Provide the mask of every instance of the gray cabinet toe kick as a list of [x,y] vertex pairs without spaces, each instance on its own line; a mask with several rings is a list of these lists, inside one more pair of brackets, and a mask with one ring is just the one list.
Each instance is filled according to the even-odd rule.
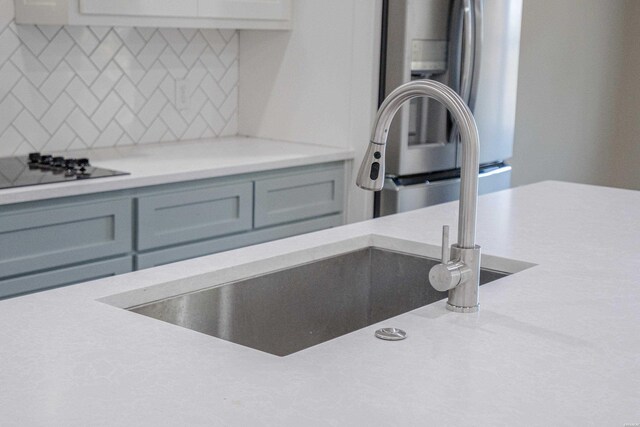
[[332,162],[324,164],[283,169],[264,172],[185,182],[9,205],[0,205],[0,299],[141,269],[344,224],[344,210],[345,162]]

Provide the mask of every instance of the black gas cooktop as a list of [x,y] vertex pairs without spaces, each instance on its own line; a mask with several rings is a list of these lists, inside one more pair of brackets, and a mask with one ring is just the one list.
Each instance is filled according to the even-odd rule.
[[67,158],[31,152],[28,156],[0,158],[0,189],[72,181],[124,175],[129,173],[100,168],[92,166],[88,158]]

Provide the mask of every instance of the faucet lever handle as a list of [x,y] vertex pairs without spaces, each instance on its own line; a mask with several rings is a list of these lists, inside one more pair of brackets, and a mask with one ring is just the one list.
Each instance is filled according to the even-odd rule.
[[442,264],[446,264],[450,261],[450,257],[449,234],[449,225],[443,225],[442,234],[441,260]]

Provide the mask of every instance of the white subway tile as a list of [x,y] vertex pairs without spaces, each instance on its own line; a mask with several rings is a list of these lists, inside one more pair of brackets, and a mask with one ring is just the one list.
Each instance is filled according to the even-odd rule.
[[2,65],[0,65],[0,100],[4,98],[11,90],[21,77],[22,73],[9,60]]
[[158,142],[166,132],[168,128],[162,120],[158,118],[149,126],[139,141],[139,143],[151,143]]
[[71,98],[75,100],[76,104],[83,110],[86,115],[91,115],[96,110],[100,103],[90,90],[77,75],[66,88],[66,92]]
[[59,31],[60,31],[62,27],[61,26],[47,25],[38,25],[37,27],[43,34],[48,40],[52,40],[58,32]]
[[53,102],[64,90],[73,78],[75,76],[74,72],[66,62],[62,61],[50,75],[46,79],[39,88],[40,91],[49,102]]
[[221,53],[220,55],[220,59],[225,66],[228,67],[238,58],[239,46],[239,39],[236,31],[233,36]]
[[99,71],[90,59],[84,53],[80,47],[75,46],[66,54],[65,60],[71,68],[83,81],[87,85],[91,85],[98,76],[99,75]]
[[77,136],[73,130],[66,124],[62,124],[58,130],[54,133],[43,148],[48,152],[58,151],[62,151],[66,150]]
[[207,46],[207,42],[200,34],[196,34],[191,40],[180,55],[180,59],[187,68],[191,68],[197,60],[201,54]]
[[171,46],[167,46],[159,57],[159,61],[165,66],[168,71],[174,78],[179,79],[183,78],[187,73],[187,69],[173,50]]
[[183,135],[183,139],[196,139],[200,138],[208,126],[202,117],[197,116],[189,126]]
[[145,46],[146,42],[138,32],[136,28],[132,27],[115,27],[114,29],[130,52],[131,52],[136,56],[144,46]]
[[101,134],[92,122],[83,112],[80,108],[75,108],[66,120],[66,122],[74,131],[83,142],[86,145],[90,147],[98,137]]
[[123,46],[118,52],[114,58],[115,62],[116,62],[133,83],[138,83],[144,76],[145,70],[141,64],[137,60],[134,55],[130,52],[126,46]]
[[23,109],[21,113],[15,118],[12,124],[31,146],[39,150],[44,147],[50,136],[49,134],[40,124],[28,111]]
[[92,116],[92,120],[95,125],[101,130],[105,130],[107,126],[115,116],[123,104],[123,102],[117,94],[112,91],[99,106],[96,110]]
[[26,46],[21,46],[12,54],[11,59],[12,63],[36,86],[39,87],[48,76],[49,72],[35,56],[31,52]]
[[137,143],[142,136],[146,130],[144,126],[131,110],[125,105],[124,105],[116,115],[116,120],[123,129],[129,136],[133,143]]
[[10,94],[0,101],[0,133],[4,132],[6,128],[10,126],[15,118],[16,118],[23,109],[22,104],[12,95]]
[[0,148],[1,146],[3,151],[7,156],[16,152],[16,151],[21,145],[24,141],[24,137],[12,126],[10,126],[2,132],[0,130]]
[[220,54],[226,45],[226,41],[220,32],[216,29],[204,29],[200,31],[206,40],[211,49],[217,54]]
[[92,147],[111,147],[115,146],[120,139],[124,132],[122,128],[118,124],[116,121],[111,121],[108,125],[96,140]]
[[43,50],[50,42],[36,26],[28,25],[20,25],[16,27],[15,32],[20,42],[21,42],[29,48],[34,55],[39,55]]
[[140,62],[145,69],[149,69],[152,65],[159,57],[162,52],[166,48],[167,44],[165,40],[159,32],[155,32],[151,38],[148,42],[139,53],[137,56],[138,61]]
[[238,99],[238,92],[236,86],[231,92],[222,105],[217,109],[227,122],[233,115],[237,113]]
[[43,65],[50,71],[54,69],[74,45],[73,39],[63,30],[57,33],[47,46],[38,56],[38,58]]
[[20,45],[20,40],[16,34],[12,31],[10,27],[6,27],[0,34],[0,62],[6,61],[14,52]]
[[139,119],[147,126],[150,126],[162,110],[167,102],[167,100],[161,90],[156,90],[146,103],[142,108],[138,114]]
[[113,61],[108,63],[97,78],[95,80],[91,86],[91,90],[98,99],[104,99],[111,91],[123,74],[118,65],[116,65]]
[[56,100],[42,118],[41,123],[49,133],[54,133],[60,126],[75,107],[75,103],[66,93],[62,93]]
[[150,97],[153,92],[158,89],[165,76],[167,75],[167,71],[163,68],[155,66],[149,69],[145,75],[140,81],[137,86],[142,95],[146,97]]
[[238,66],[230,66],[225,74],[219,83],[220,87],[228,94],[230,93],[233,88],[237,86],[238,82]]
[[101,70],[107,65],[116,54],[122,45],[122,42],[114,32],[108,32],[108,34],[99,44],[92,53],[90,57],[94,64]]
[[172,132],[175,135],[181,138],[187,127],[187,124],[181,116],[177,111],[171,104],[167,104],[163,109],[160,114],[163,120]]
[[139,92],[134,84],[124,75],[120,80],[115,87],[115,90],[121,98],[127,105],[130,109],[137,113],[142,107],[146,103],[146,98]]
[[210,128],[214,131],[216,136],[220,134],[225,124],[224,120],[217,110],[210,102],[206,102],[200,112],[201,117],[206,121]]
[[183,51],[187,44],[187,41],[180,31],[178,29],[170,28],[162,28],[158,30],[160,33],[167,42],[175,54],[179,55]]
[[87,56],[90,55],[99,43],[98,39],[88,27],[82,26],[66,26],[65,30],[82,50]]

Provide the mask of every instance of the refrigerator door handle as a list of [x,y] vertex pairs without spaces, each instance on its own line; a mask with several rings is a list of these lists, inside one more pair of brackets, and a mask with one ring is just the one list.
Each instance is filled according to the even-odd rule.
[[468,106],[470,100],[473,74],[475,35],[475,18],[474,20],[475,11],[473,5],[473,0],[463,0],[462,10],[463,18],[463,27],[461,60],[462,64],[461,69],[459,94]]
[[[476,96],[474,86],[476,75],[475,64],[478,63],[476,56],[480,47],[477,41],[478,29],[478,24],[481,23],[482,7],[481,0],[463,0],[460,9],[462,25],[462,32],[460,54],[460,72],[458,84],[458,93],[473,112],[473,108]],[[459,142],[459,133],[457,125],[453,122],[449,140],[450,144]]]
[[470,79],[469,97],[467,103],[471,111],[475,113],[475,105],[477,96],[478,82],[479,77],[483,39],[483,0],[471,0],[471,5],[473,12],[473,20],[474,24],[473,33],[473,64]]

